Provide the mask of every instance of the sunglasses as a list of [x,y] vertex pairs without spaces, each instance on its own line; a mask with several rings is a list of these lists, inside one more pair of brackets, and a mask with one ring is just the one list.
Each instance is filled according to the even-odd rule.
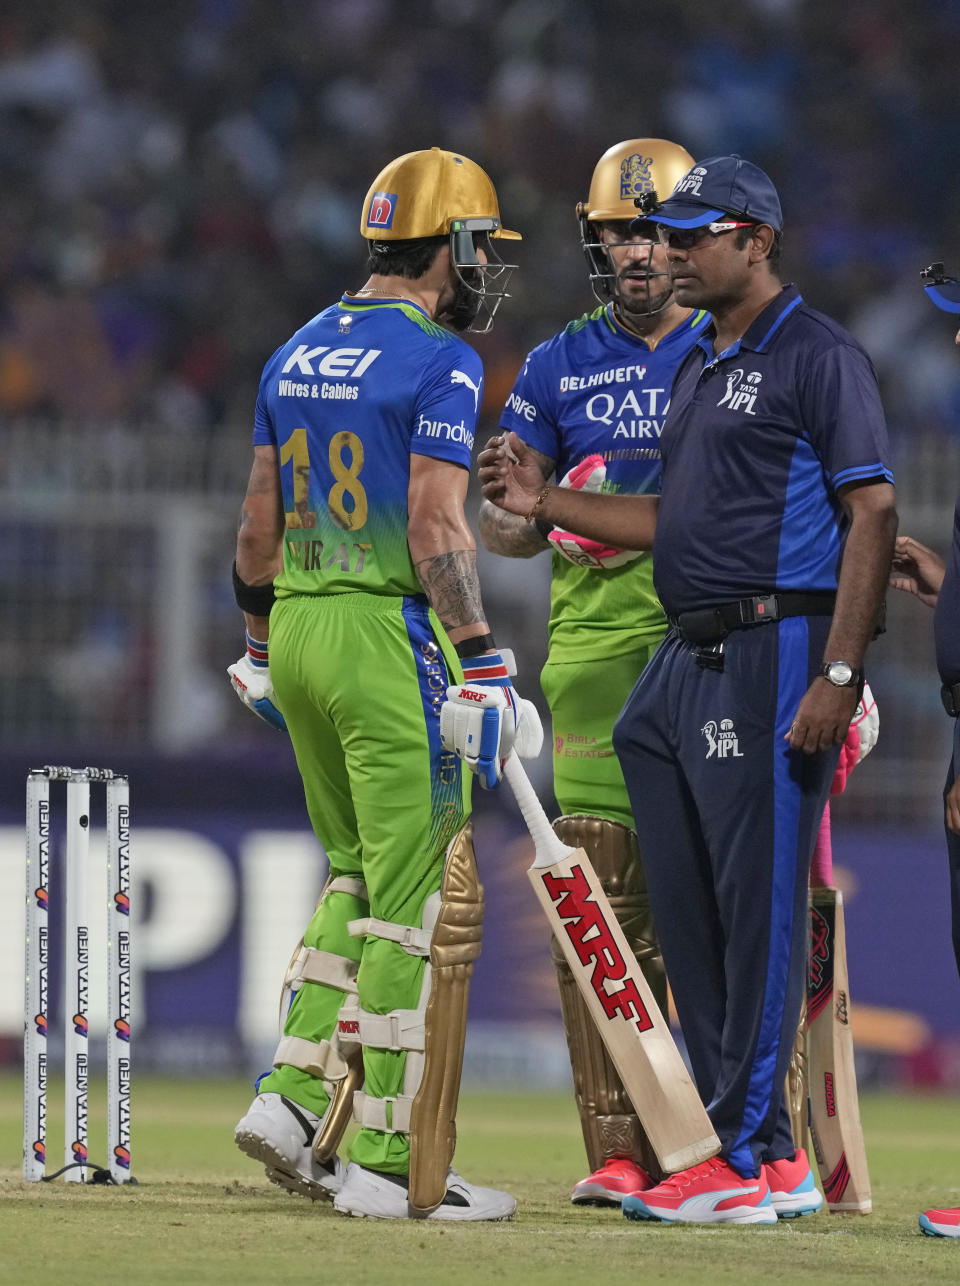
[[934,263],[920,273],[925,283],[926,292],[937,306],[947,312],[960,313],[960,281],[946,274],[943,263]]
[[695,249],[703,244],[710,238],[715,238],[737,229],[756,226],[753,222],[728,220],[714,222],[694,228],[685,229],[669,227],[662,224],[658,225],[658,234],[662,245],[685,251]]

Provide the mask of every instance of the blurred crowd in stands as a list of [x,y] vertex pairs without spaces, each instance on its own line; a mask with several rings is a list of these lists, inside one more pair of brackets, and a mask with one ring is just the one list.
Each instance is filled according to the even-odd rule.
[[40,6],[6,6],[0,27],[0,415],[116,419],[200,433],[225,423],[250,424],[261,364],[294,327],[365,278],[358,209],[377,169],[400,152],[434,144],[464,151],[485,166],[497,185],[506,224],[524,233],[515,293],[481,347],[488,367],[486,415],[495,417],[527,349],[591,305],[572,212],[603,149],[624,137],[648,135],[681,141],[696,157],[736,150],[766,167],[780,188],[786,215],[785,269],[812,302],[849,322],[881,369],[892,426],[960,430],[960,370],[918,286],[918,269],[937,257],[960,269],[960,99],[956,85],[960,23],[958,0],[920,0],[908,10],[893,0],[749,0],[726,6],[695,0],[401,0],[104,0],[48,0]]

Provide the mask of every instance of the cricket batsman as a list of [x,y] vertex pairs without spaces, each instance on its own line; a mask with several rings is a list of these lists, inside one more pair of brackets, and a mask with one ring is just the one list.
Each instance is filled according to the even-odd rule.
[[[680,145],[660,139],[638,138],[612,145],[596,163],[587,199],[575,208],[591,286],[600,306],[577,319],[528,355],[501,416],[501,428],[515,431],[539,465],[545,482],[556,474],[562,486],[591,491],[655,496],[661,479],[659,439],[675,371],[710,321],[707,312],[680,307],[675,301],[655,225],[631,233],[637,200],[653,192],[664,198],[695,161]],[[564,843],[585,848],[662,1009],[666,1012],[666,982],[651,915],[626,785],[612,745],[612,728],[634,683],[664,636],[668,624],[654,590],[650,555],[603,545],[541,522],[531,523],[483,501],[478,530],[486,548],[508,557],[531,557],[550,550],[552,570],[548,658],[541,677],[554,725],[554,790],[563,813],[554,826]],[[590,1175],[573,1186],[573,1203],[619,1206],[624,1195],[648,1187],[660,1175],[643,1129],[585,1007],[557,943],[552,946]]]
[[[448,687],[467,680],[489,735],[471,762],[483,785],[495,786],[507,753],[538,754],[543,738],[535,708],[517,697],[483,611],[473,538],[462,509],[484,381],[481,360],[457,332],[489,329],[512,272],[494,247],[519,235],[502,227],[495,187],[481,168],[463,155],[433,148],[397,157],[376,176],[363,204],[360,229],[369,249],[367,284],[324,309],[277,349],[264,369],[255,411],[254,460],[239,527],[233,585],[247,629],[247,652],[228,672],[240,698],[269,722],[290,732],[313,829],[329,857],[329,878],[285,978],[286,1021],[273,1063],[234,1136],[240,1149],[265,1165],[269,1180],[313,1199],[331,1199],[342,1214],[392,1219],[499,1220],[514,1214],[512,1196],[467,1182],[451,1168],[470,976],[480,947],[484,903],[470,836],[470,777],[441,742],[440,711]],[[359,1126],[345,1166],[336,1151],[351,1118]]]

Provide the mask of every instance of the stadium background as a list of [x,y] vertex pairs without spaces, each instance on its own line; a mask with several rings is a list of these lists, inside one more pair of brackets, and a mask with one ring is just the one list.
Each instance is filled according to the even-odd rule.
[[[262,1066],[274,1040],[277,981],[323,878],[323,858],[309,833],[290,749],[243,710],[225,680],[243,637],[228,581],[235,522],[249,464],[252,409],[262,362],[294,327],[364,277],[358,208],[371,178],[396,153],[436,144],[474,156],[495,178],[506,223],[523,231],[515,293],[479,347],[487,367],[484,427],[491,430],[526,351],[591,304],[572,211],[602,150],[627,136],[676,138],[697,156],[737,150],[768,169],[786,208],[785,270],[812,303],[840,317],[865,344],[880,372],[890,424],[902,530],[943,548],[960,479],[960,369],[949,324],[919,291],[918,269],[937,257],[960,269],[960,4],[767,0],[739,4],[427,0],[174,0],[162,6],[92,0],[0,15],[0,943],[0,1061],[17,1062],[21,1030],[23,778],[32,763],[98,763],[131,773],[136,877],[136,1063],[176,1074]],[[845,889],[861,1078],[960,1088],[960,1005],[949,939],[946,868],[938,799],[952,731],[939,706],[928,611],[896,596],[868,672],[881,709],[881,743],[835,809],[835,844]],[[478,799],[477,841],[489,906],[486,945],[476,976],[468,1072],[480,1080],[563,1082],[566,1063],[542,926],[521,870],[530,856],[507,792]],[[518,652],[521,692],[543,703],[535,680],[545,652],[547,564],[481,558],[486,601],[499,638]],[[533,771],[549,797],[547,755]]]

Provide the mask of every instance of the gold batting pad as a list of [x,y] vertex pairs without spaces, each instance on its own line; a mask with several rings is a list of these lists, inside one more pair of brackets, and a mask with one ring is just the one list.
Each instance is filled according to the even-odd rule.
[[468,821],[448,845],[440,893],[441,904],[430,945],[431,989],[425,1017],[425,1051],[422,1077],[411,1109],[410,1134],[409,1207],[425,1216],[437,1207],[446,1195],[446,1182],[456,1143],[456,1115],[464,1052],[469,984],[474,962],[480,954],[484,903],[472,842],[472,825]]
[[793,1139],[795,1149],[806,1151],[808,1144],[808,1090],[806,1024],[806,1003],[804,1002],[801,1013],[787,1074],[785,1087],[786,1103],[790,1116]]
[[[590,1169],[595,1170],[612,1157],[629,1157],[657,1178],[661,1174],[656,1157],[586,1006],[558,942],[552,938],[551,951],[558,978],[562,1014],[572,1068],[576,1101]],[[667,984],[649,906],[636,832],[617,822],[587,814],[558,817],[553,828],[562,843],[584,849],[663,1014],[667,1014]]]
[[362,1048],[358,1045],[344,1056],[347,1067],[346,1075],[334,1082],[330,1101],[314,1140],[312,1150],[317,1162],[322,1164],[332,1160],[338,1149],[345,1131],[352,1117],[354,1093],[363,1086],[364,1074]]

